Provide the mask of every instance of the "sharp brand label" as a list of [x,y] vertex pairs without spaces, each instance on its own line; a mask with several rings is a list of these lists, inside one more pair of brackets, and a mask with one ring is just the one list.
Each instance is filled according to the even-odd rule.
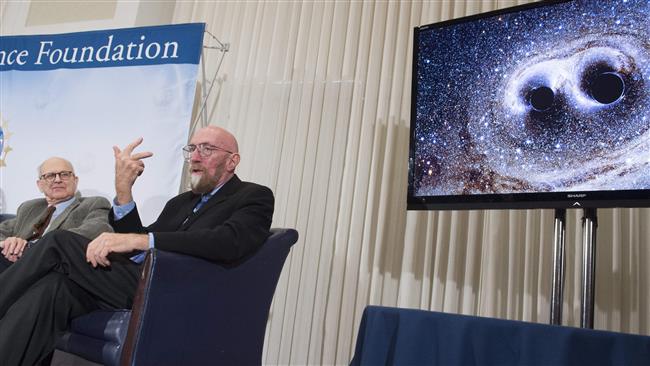
[[567,197],[570,198],[584,198],[588,195],[586,194],[568,194]]

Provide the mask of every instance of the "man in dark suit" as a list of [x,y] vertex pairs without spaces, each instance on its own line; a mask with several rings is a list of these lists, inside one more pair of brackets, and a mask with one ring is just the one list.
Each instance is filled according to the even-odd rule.
[[73,166],[68,160],[57,157],[53,157],[44,161],[38,168],[38,179],[35,183],[45,197],[27,201],[21,204],[18,208],[16,217],[0,223],[0,273],[20,258],[27,247],[36,242],[43,233],[58,229],[65,229],[81,235],[89,239],[93,239],[103,232],[113,232],[112,228],[108,222],[108,213],[110,209],[110,203],[104,197],[82,197],[77,191],[78,178],[75,174]]
[[22,259],[0,275],[0,365],[30,365],[38,363],[54,348],[57,336],[67,328],[71,319],[102,307],[122,308],[131,306],[141,268],[141,259],[138,253],[153,247],[195,256],[222,263],[235,263],[257,250],[269,235],[274,203],[273,194],[267,187],[240,181],[234,173],[240,159],[236,139],[227,131],[213,125],[197,131],[183,150],[190,167],[191,191],[178,195],[167,203],[157,220],[147,228],[142,225],[132,195],[132,186],[144,169],[143,159],[153,156],[150,152],[133,153],[142,140],[137,140],[122,150],[114,146],[116,196],[110,219],[116,233],[105,233],[91,241],[79,235],[64,231],[55,231],[45,236],[38,245],[26,252]]

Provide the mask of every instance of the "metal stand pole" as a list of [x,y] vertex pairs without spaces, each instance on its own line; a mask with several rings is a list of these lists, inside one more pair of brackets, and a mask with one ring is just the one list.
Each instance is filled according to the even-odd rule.
[[553,263],[552,288],[551,299],[550,320],[550,324],[561,325],[562,319],[563,294],[565,279],[565,249],[566,213],[566,209],[555,209],[554,232]]
[[597,221],[596,208],[585,208],[582,221],[583,233],[583,252],[582,275],[581,317],[581,322],[580,324],[582,328],[593,328],[594,315],[595,283],[596,237]]

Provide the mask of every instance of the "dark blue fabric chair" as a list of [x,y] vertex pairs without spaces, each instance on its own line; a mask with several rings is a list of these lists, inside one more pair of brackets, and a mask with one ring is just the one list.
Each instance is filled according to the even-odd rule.
[[132,310],[99,311],[74,319],[70,330],[59,341],[56,348],[108,366],[130,365],[260,365],[261,361],[266,324],[272,299],[283,265],[291,247],[298,240],[298,232],[292,229],[272,229],[272,234],[259,251],[236,266],[226,267],[193,257],[170,252],[152,250],[147,256]]
[[15,215],[13,214],[0,214],[0,222],[10,219],[15,218]]

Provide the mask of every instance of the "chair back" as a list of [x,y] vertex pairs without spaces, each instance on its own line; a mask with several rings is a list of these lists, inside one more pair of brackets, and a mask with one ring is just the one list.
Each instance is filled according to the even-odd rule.
[[58,341],[57,348],[107,366],[128,365],[238,365],[261,364],[265,330],[272,299],[282,268],[291,247],[298,240],[298,233],[292,229],[271,229],[272,234],[257,252],[235,266],[223,266],[201,259],[177,253],[153,250],[148,255],[143,268],[143,276],[139,283],[132,310],[125,309],[96,311],[74,319],[70,330]]
[[0,214],[0,222],[2,222],[6,220],[12,219],[16,217],[16,215],[7,213],[3,214]]
[[291,247],[298,240],[298,232],[292,229],[272,229],[272,234],[257,252],[242,263],[230,268],[192,257],[154,250],[145,263],[145,272],[137,293],[121,361],[121,365],[194,365],[207,364],[212,365],[261,364],[265,330],[272,299],[282,268]]

